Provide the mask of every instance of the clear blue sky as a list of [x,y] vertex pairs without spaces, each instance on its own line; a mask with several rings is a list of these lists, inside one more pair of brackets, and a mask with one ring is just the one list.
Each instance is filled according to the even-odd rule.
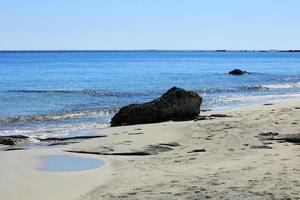
[[0,50],[66,50],[121,49],[204,49],[208,50],[217,49],[300,49],[300,0],[0,0]]

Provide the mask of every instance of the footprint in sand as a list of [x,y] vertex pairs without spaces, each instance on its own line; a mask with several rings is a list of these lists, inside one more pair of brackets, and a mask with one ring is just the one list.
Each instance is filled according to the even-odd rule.
[[225,148],[230,151],[233,151],[241,148],[241,142],[239,138],[237,136],[233,135],[228,135],[225,137],[224,144]]

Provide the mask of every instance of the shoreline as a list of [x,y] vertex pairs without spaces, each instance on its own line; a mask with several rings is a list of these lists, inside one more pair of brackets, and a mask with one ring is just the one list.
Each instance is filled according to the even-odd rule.
[[281,49],[260,49],[262,50],[254,49],[236,49],[238,50],[230,49],[217,49],[211,50],[191,49],[181,49],[183,50],[177,49],[129,49],[117,50],[119,49],[111,50],[107,49],[106,51],[105,49],[101,50],[94,49],[88,50],[57,50],[53,49],[47,50],[40,49],[34,50],[15,50],[11,49],[13,50],[0,50],[0,53],[28,53],[35,52],[33,53],[40,52],[44,53],[43,52],[47,53],[48,52],[56,52],[54,53],[61,52],[111,52],[214,52],[218,53],[227,52],[278,52],[295,53],[299,53],[300,51],[299,49],[285,49],[287,50]]
[[[260,140],[257,136],[261,133],[269,132],[283,134],[299,134],[300,114],[300,99],[266,102],[272,105],[251,105],[223,110],[214,110],[200,113],[200,115],[225,114],[231,117],[213,117],[209,119],[195,121],[173,122],[116,127],[109,127],[98,131],[107,135],[107,137],[90,139],[79,143],[45,148],[37,148],[4,152],[0,151],[0,187],[1,199],[6,200],[22,199],[26,200],[43,199],[86,199],[90,200],[103,199],[184,199],[206,198],[217,199],[239,199],[243,198],[260,199],[285,198],[300,199],[300,170],[296,167],[300,161],[300,151],[299,146],[291,143],[265,140]],[[105,160],[106,164],[102,167],[87,171],[50,173],[37,170],[42,166],[41,156],[52,155],[68,155]],[[82,153],[71,153],[66,151],[80,152]],[[149,153],[143,155],[135,153]]]

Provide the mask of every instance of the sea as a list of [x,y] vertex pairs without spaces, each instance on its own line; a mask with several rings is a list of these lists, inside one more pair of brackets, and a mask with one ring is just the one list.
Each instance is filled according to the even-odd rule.
[[[1,51],[0,56],[0,135],[26,135],[32,137],[56,137],[90,135],[98,134],[100,130],[109,126],[110,120],[120,107],[130,104],[146,102],[158,97],[171,87],[175,86],[196,91],[203,99],[202,109],[225,109],[286,99],[300,98],[300,52],[285,52],[269,51],[265,52],[219,51]],[[248,75],[234,76],[226,73],[236,67],[252,73]]]

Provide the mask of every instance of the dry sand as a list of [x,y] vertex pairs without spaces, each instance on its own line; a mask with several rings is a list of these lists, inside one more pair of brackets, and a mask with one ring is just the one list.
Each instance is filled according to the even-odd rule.
[[[220,112],[233,117],[219,117],[197,121],[175,122],[108,128],[103,131],[108,137],[87,140],[78,144],[48,148],[0,152],[0,200],[38,200],[42,199],[57,200],[140,199],[263,199],[300,199],[300,146],[292,143],[269,140],[261,140],[256,136],[261,133],[270,132],[282,134],[291,134],[300,133],[300,101],[291,101],[277,102],[273,105],[261,105],[229,110]],[[41,155],[61,154],[102,159],[106,161],[106,166],[92,170],[76,172],[43,172],[39,170],[42,164]],[[71,153],[65,151],[78,151],[93,154]],[[204,112],[200,115],[210,115],[218,112]]]

